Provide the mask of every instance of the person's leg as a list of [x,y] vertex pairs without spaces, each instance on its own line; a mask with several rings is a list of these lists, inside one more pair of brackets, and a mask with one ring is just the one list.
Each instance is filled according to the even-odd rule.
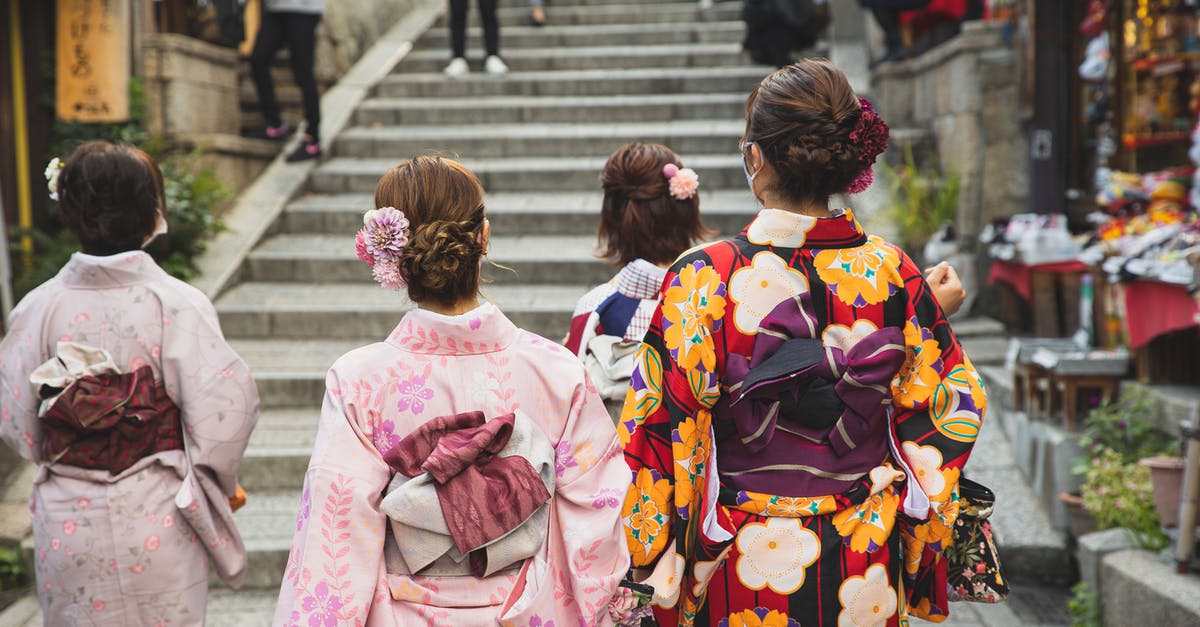
[[499,24],[497,14],[497,0],[478,0],[478,7],[480,11],[484,35],[486,56],[499,56]]
[[321,18],[320,14],[291,13],[286,15],[286,34],[292,71],[294,79],[300,89],[306,121],[305,134],[310,136],[312,142],[319,142],[320,109],[319,94],[314,72],[315,54],[315,29]]
[[250,58],[251,72],[260,107],[269,129],[281,127],[280,110],[275,94],[270,72],[270,67],[276,54],[283,44],[285,35],[281,15],[263,10],[261,24]]
[[466,40],[466,25],[468,6],[468,0],[450,0],[450,15],[449,24],[451,44],[453,58],[461,58],[465,57]]
[[885,44],[888,56],[903,48],[903,40],[898,10],[889,8],[877,8],[871,9],[874,18],[884,33],[885,37]]

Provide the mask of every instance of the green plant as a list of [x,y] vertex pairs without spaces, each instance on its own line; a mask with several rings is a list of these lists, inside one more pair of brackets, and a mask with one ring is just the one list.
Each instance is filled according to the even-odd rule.
[[1100,529],[1119,527],[1126,529],[1140,549],[1159,550],[1167,546],[1168,540],[1161,528],[1161,524],[1154,503],[1149,469],[1133,461],[1127,461],[1122,454],[1111,449],[1103,449],[1087,468],[1081,489],[1084,507],[1094,516]]
[[29,583],[29,575],[26,569],[19,549],[0,547],[0,591],[6,591],[26,587]]
[[222,183],[214,170],[199,163],[200,149],[191,152],[174,154],[159,162],[164,176],[164,189],[169,227],[168,233],[159,237],[146,249],[167,272],[180,279],[189,280],[197,274],[195,259],[206,250],[208,239],[225,228],[223,222],[214,215],[214,210],[232,195]]
[[960,177],[954,172],[942,172],[936,167],[918,167],[910,145],[905,147],[904,163],[895,169],[881,160],[880,169],[892,192],[892,202],[886,212],[899,228],[903,246],[908,251],[920,250],[925,244],[945,223],[953,221],[957,215],[961,183]]
[[1079,440],[1084,455],[1076,459],[1073,470],[1077,474],[1083,474],[1091,463],[1092,459],[1102,451],[1107,450],[1120,454],[1123,463],[1131,463],[1146,457],[1167,453],[1177,444],[1175,439],[1158,429],[1147,421],[1146,417],[1153,414],[1156,408],[1156,401],[1148,389],[1141,385],[1131,385],[1125,391],[1117,402],[1106,401],[1088,413],[1085,418]]
[[1068,601],[1067,608],[1072,617],[1071,627],[1100,627],[1102,623],[1102,604],[1096,592],[1092,591],[1086,582],[1077,582],[1071,589],[1072,596]]

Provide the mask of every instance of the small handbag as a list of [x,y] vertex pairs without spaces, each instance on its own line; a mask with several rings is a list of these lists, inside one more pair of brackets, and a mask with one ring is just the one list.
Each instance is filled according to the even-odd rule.
[[994,509],[995,495],[989,488],[963,477],[959,483],[961,509],[953,530],[953,544],[944,551],[948,572],[948,600],[987,603],[998,603],[1005,600],[1010,590],[1001,565],[988,518]]

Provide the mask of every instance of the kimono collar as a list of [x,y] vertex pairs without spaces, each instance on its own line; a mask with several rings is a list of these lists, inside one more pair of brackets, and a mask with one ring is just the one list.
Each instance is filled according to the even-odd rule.
[[740,234],[752,244],[772,246],[782,248],[805,248],[826,249],[851,248],[863,245],[867,240],[867,236],[849,208],[833,210],[830,218],[817,218],[777,209],[762,209],[758,215]]
[[632,261],[619,271],[612,281],[618,293],[631,298],[647,300],[658,300],[667,271],[641,258]]
[[387,342],[401,349],[416,353],[447,355],[480,354],[501,350],[512,344],[520,331],[493,303],[485,302],[478,307],[461,315],[449,316],[422,309],[414,309],[407,312],[398,325],[388,337]]
[[135,250],[108,256],[98,256],[75,252],[59,274],[58,276],[65,286],[88,289],[99,289],[139,284],[164,278],[168,276],[157,264],[149,254],[141,250]]

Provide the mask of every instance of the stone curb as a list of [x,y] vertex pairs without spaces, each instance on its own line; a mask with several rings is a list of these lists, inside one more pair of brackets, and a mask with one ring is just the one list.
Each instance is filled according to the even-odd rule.
[[[244,259],[275,223],[289,201],[301,192],[311,173],[319,164],[315,160],[292,165],[285,162],[285,156],[300,139],[295,137],[280,153],[262,175],[238,197],[232,209],[223,217],[228,229],[209,242],[208,250],[196,261],[201,274],[191,282],[213,301],[236,280]],[[321,141],[327,153],[334,138],[351,123],[356,107],[370,95],[371,89],[397,65],[413,48],[413,44],[444,12],[445,4],[437,0],[417,0],[412,10],[368,49],[363,55],[321,99],[323,121]]]

